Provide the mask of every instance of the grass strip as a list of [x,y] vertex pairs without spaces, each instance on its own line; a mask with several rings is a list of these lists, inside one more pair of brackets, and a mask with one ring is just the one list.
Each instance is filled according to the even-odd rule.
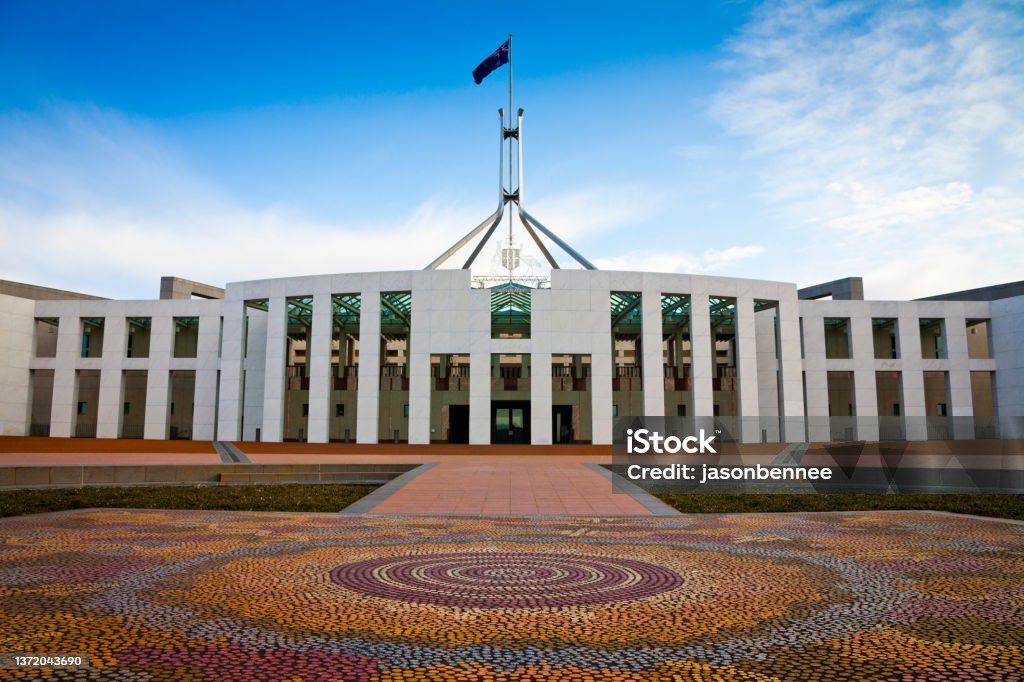
[[1024,520],[1024,495],[1011,494],[931,493],[900,493],[896,494],[874,493],[764,494],[717,493],[681,494],[655,493],[656,497],[683,513],[746,513],[897,510],[926,510],[950,512],[1007,519]]
[[92,487],[49,489],[28,489],[0,491],[0,517],[89,508],[119,508],[205,510],[305,512],[338,512],[373,491],[377,486],[370,485],[308,484],[276,484],[272,485],[181,486]]

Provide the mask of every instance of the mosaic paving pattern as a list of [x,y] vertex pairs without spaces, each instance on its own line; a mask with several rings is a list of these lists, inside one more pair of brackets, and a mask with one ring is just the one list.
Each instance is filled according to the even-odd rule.
[[678,587],[684,579],[672,571],[647,563],[622,559],[589,555],[527,552],[464,552],[449,554],[431,554],[377,558],[340,566],[331,573],[332,580],[340,585],[370,595],[423,604],[472,608],[534,608],[578,606],[643,598]]
[[130,512],[107,510],[0,520],[0,652],[89,655],[93,667],[61,670],[0,669],[0,679],[307,681],[489,680],[494,682],[652,680],[1024,680],[1024,526],[915,512],[628,518],[443,518],[203,512]]

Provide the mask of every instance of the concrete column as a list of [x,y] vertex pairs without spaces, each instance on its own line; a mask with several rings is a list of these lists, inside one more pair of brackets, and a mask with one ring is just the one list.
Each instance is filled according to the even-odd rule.
[[782,418],[782,432],[781,437],[784,442],[801,442],[807,440],[806,415],[803,375],[804,361],[801,354],[800,311],[795,289],[781,296],[777,307],[778,325],[777,347],[779,372],[778,380],[779,412]]
[[709,296],[705,293],[692,293],[691,298],[691,310],[690,323],[691,345],[693,412],[694,418],[712,417],[714,412],[713,381],[715,370],[715,351],[710,328]]
[[409,334],[409,394],[408,443],[413,444],[429,444],[431,439],[430,427],[433,378],[431,372],[431,318],[435,292],[428,288],[414,288],[412,292],[412,305]]
[[489,444],[491,439],[491,417],[490,413],[491,393],[491,357],[489,352],[486,348],[486,344],[481,344],[482,350],[471,351],[470,357],[470,444]]
[[754,303],[753,296],[745,295],[736,297],[736,348],[739,386],[738,392],[741,443],[761,442],[759,397],[758,392],[758,365]]
[[361,291],[360,332],[360,357],[358,369],[357,418],[356,439],[358,443],[377,444],[378,436],[380,382],[380,340],[381,312],[380,291],[376,289]]
[[920,326],[919,317],[908,310],[901,309],[897,321],[897,346],[901,371],[902,399],[905,437],[909,440],[927,440],[925,393],[921,360]]
[[430,372],[430,353],[412,353],[410,357],[409,376],[409,411],[408,436],[410,444],[429,444],[430,438],[431,385],[432,379]]
[[263,401],[263,415],[262,438],[263,442],[281,442],[283,438],[286,372],[285,368],[287,345],[287,329],[288,321],[286,296],[277,296],[269,299]]
[[[816,314],[804,314],[802,320],[804,356],[803,362],[806,391],[807,439],[813,442],[832,440],[829,422],[829,403],[824,326],[824,317]],[[784,391],[786,379],[784,376]]]
[[949,413],[953,419],[953,438],[959,440],[970,440],[975,438],[975,432],[973,419],[974,415],[970,371],[965,369],[958,369],[949,371],[949,396],[950,406]]
[[[333,329],[333,305],[330,291],[319,290],[313,295],[312,326],[310,332],[307,355],[308,378],[309,378],[307,437],[308,442],[323,443],[329,442],[330,398],[333,380],[331,376],[331,368]],[[344,362],[344,348],[339,348],[339,362]]]
[[264,381],[266,365],[268,313],[260,309],[250,308],[246,311],[247,318],[246,327],[246,350],[244,359],[242,432],[241,439],[248,441],[257,441],[263,438]]
[[995,394],[996,412],[999,417],[1001,438],[1024,438],[1024,296],[992,301],[991,326],[991,339],[996,368]]
[[947,315],[944,323],[947,346],[947,353],[949,364],[949,413],[953,419],[953,438],[958,439],[973,439],[975,435],[973,401],[966,331],[966,318],[961,315],[951,316]]
[[81,353],[81,321],[79,315],[63,315],[59,318],[51,410],[50,437],[69,437],[73,435],[76,418],[77,384],[76,366]]
[[[427,334],[418,334],[410,339],[410,348],[412,352],[409,357],[409,407],[408,440],[409,444],[430,444],[431,378],[430,352],[418,352],[427,350]],[[413,326],[417,324],[417,317],[414,303],[413,314]]]
[[4,358],[0,365],[0,435],[21,436],[28,435],[32,400],[32,386],[30,366],[34,354],[36,325],[34,316],[35,310],[35,301],[12,296],[0,295],[0,358]]
[[170,360],[173,352],[174,336],[174,325],[173,316],[168,314],[152,317],[148,364],[144,439],[168,439],[170,390],[169,374]]
[[221,317],[215,314],[202,314],[199,318],[195,380],[192,440],[214,440],[217,418],[217,377],[220,360],[218,353],[220,347]]
[[245,333],[245,305],[243,300],[225,299],[223,306],[223,337],[221,341],[220,380],[218,401],[216,438],[220,440],[236,441],[241,439],[241,425],[243,401],[242,387]]
[[613,366],[614,346],[611,327],[610,302],[610,292],[608,288],[594,289],[591,294],[592,327],[590,340],[591,358],[591,424],[593,444],[611,444],[613,439]]
[[757,380],[760,429],[765,430],[768,442],[778,442],[781,437],[779,430],[779,400],[777,340],[777,309],[768,309],[755,314],[755,321],[757,356]]
[[553,398],[552,393],[551,352],[533,352],[531,356],[531,444],[546,445],[552,443],[552,406]]
[[123,387],[122,372],[123,360],[126,356],[127,336],[127,320],[123,315],[113,316],[107,315],[104,324],[104,337],[102,353],[97,415],[97,438],[117,438],[120,434],[120,427],[123,411]]
[[877,441],[879,436],[877,401],[877,384],[874,354],[874,344],[870,312],[866,308],[850,317],[850,343],[854,368],[854,400],[858,440]]
[[665,416],[665,390],[664,383],[661,296],[660,290],[648,290],[642,292],[641,310],[642,314],[641,331],[644,416]]

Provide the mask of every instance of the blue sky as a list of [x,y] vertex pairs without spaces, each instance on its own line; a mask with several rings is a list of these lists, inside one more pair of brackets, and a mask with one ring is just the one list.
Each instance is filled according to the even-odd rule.
[[602,268],[689,272],[813,283],[850,275],[863,275],[871,298],[905,298],[1023,278],[1024,196],[1024,7],[1018,2],[879,3],[768,2],[640,3],[460,3],[411,4],[116,2],[95,3],[0,0],[0,277],[122,298],[155,298],[160,275],[171,274],[213,283],[287,275],[422,267],[494,209],[497,107],[507,105],[505,68],[474,86],[471,70],[513,32],[516,106],[523,106],[527,202],[530,211]]

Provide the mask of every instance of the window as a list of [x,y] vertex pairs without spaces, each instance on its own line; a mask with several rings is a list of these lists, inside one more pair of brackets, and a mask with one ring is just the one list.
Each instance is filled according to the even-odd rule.
[[990,320],[984,319],[980,320],[974,319],[969,319],[966,321],[968,356],[971,359],[991,359],[993,356],[993,350],[991,346],[991,327]]
[[174,323],[173,357],[178,358],[197,358],[199,320],[195,317],[176,317],[172,319]]
[[937,403],[937,412],[938,416],[947,416],[947,403]]
[[77,407],[77,412],[79,415],[83,415],[87,414],[87,402],[79,401]]
[[345,407],[343,403],[337,403],[335,407],[335,416],[340,417],[344,416],[345,411],[344,407]]
[[126,318],[128,331],[127,334],[126,357],[131,358],[145,358],[149,357],[149,352],[152,323],[152,318],[146,317],[130,317]]
[[824,318],[824,330],[827,359],[848,359],[852,357],[851,352],[849,328],[850,324],[850,318]]
[[309,413],[309,407],[308,403],[303,403],[302,408],[302,416],[307,417]]
[[403,408],[403,414],[404,418],[409,416],[409,405],[404,403]]
[[173,415],[175,406],[174,407],[174,402],[171,402],[170,405],[169,411],[171,415]]
[[893,414],[893,416],[900,416],[900,404],[895,402],[892,406]]
[[84,318],[80,318],[81,330],[81,357],[86,358],[98,358],[102,356],[102,350],[104,338],[104,318]]
[[124,402],[123,405],[123,414],[127,416],[130,412],[130,402]]
[[945,320],[941,319],[926,319],[922,318],[919,320],[920,328],[922,358],[946,359],[945,328]]
[[617,417],[619,412],[619,408],[618,404],[613,404],[612,407],[612,417]]
[[686,417],[686,404],[677,404],[677,417]]
[[720,405],[718,404],[714,404],[713,407],[713,416],[716,416],[714,417],[720,416]]
[[879,359],[895,359],[899,358],[898,349],[898,318],[872,318],[871,323],[874,351],[874,358]]
[[57,337],[58,336],[59,318],[35,318],[35,353],[36,357],[56,357]]

